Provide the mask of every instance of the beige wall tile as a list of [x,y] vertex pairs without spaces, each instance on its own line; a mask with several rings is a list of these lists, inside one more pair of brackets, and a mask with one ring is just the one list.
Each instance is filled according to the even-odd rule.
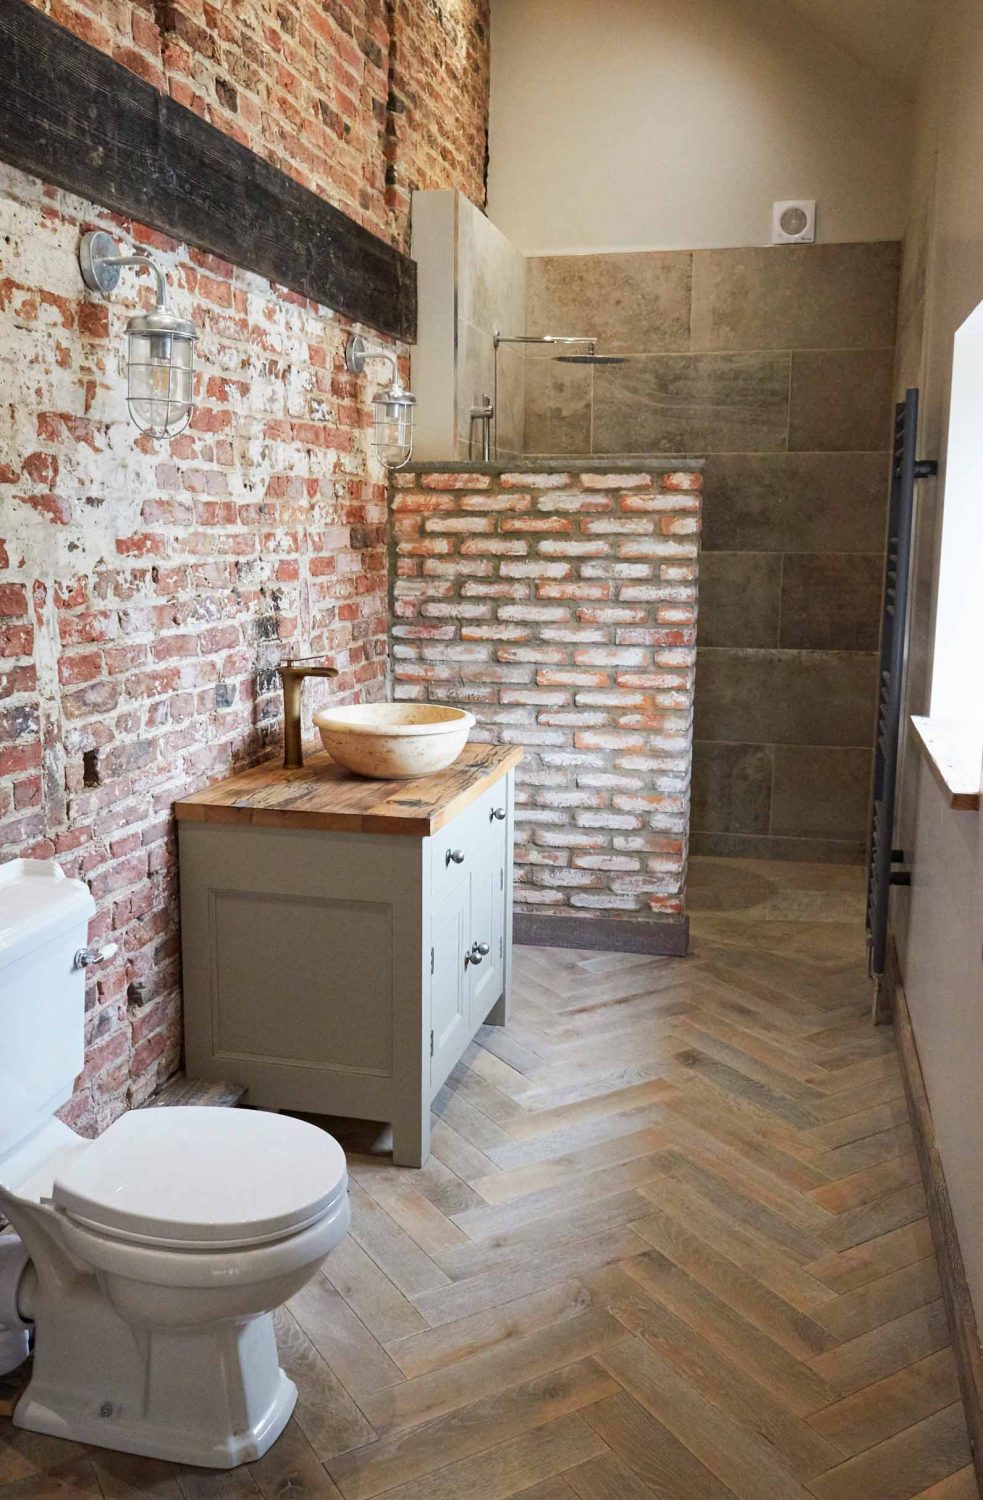
[[779,643],[780,604],[782,593],[782,556],[773,552],[719,552],[705,551],[701,557],[698,639],[701,646],[716,647],[777,647]]
[[876,651],[879,643],[884,561],[878,554],[789,553],[784,556],[782,572],[780,645],[785,648],[848,651]]
[[591,417],[593,374],[591,367],[559,364],[551,359],[529,358],[524,361],[526,398],[524,449],[531,454],[589,454],[591,450]]
[[692,256],[689,252],[641,252],[623,254],[554,256],[530,259],[527,263],[527,298],[526,331],[531,334],[592,335],[598,339],[600,353],[689,351]]
[[790,417],[789,448],[794,451],[882,451],[890,446],[894,352],[893,346],[878,350],[793,353]]
[[770,821],[773,748],[769,746],[702,742],[694,743],[691,825],[694,830],[757,834],[768,834]]
[[890,455],[883,453],[712,454],[707,463],[702,542],[705,550],[882,552],[884,543]]
[[772,354],[726,354],[638,357],[621,366],[597,367],[594,378],[594,451],[599,454],[644,452],[702,454],[717,451],[783,450],[787,445],[789,356]]
[[692,346],[694,350],[729,350],[882,348],[893,343],[897,316],[900,246],[896,241],[871,244],[810,245],[700,251],[693,256]]
[[874,653],[721,649],[699,649],[695,706],[695,732],[697,739],[752,743],[865,746],[872,742],[874,696],[878,662]]
[[867,749],[794,745],[775,747],[771,831],[774,835],[844,839],[863,839],[866,831],[872,755]]

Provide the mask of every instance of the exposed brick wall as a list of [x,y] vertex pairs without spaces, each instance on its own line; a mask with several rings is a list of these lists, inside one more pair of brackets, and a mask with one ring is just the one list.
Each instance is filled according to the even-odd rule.
[[394,584],[392,639],[394,697],[467,706],[478,717],[475,738],[523,745],[528,752],[517,774],[516,903],[520,908],[632,919],[682,912],[688,831],[701,475],[684,469],[647,472],[451,472],[438,468],[396,475],[393,498]]
[[240,0],[224,6],[209,0],[31,0],[54,19],[341,208],[376,233],[405,246],[412,189],[457,187],[479,205],[484,205],[489,57],[489,0],[463,0],[452,5],[432,0],[276,0]]
[[[92,935],[117,940],[121,955],[93,978],[87,996],[87,1061],[67,1118],[90,1133],[148,1095],[179,1062],[181,1030],[176,851],[169,809],[175,798],[275,750],[280,734],[277,661],[287,654],[324,653],[343,668],[337,683],[307,685],[307,701],[382,698],[387,690],[386,485],[369,449],[367,387],[344,372],[342,352],[350,327],[324,307],[0,166],[0,857],[52,855],[89,882],[99,908]],[[487,95],[486,0],[466,0],[450,24],[429,0],[397,6],[394,42],[390,8],[378,0],[214,6],[183,0],[154,6],[105,0],[50,0],[51,15],[250,145],[388,238],[406,241],[406,185],[420,177],[482,196]],[[126,417],[123,326],[133,307],[150,299],[149,278],[126,273],[111,304],[84,293],[76,259],[80,232],[98,226],[155,251],[167,272],[173,307],[199,327],[198,409],[188,432],[154,448]],[[410,107],[396,111],[389,76],[393,46]]]

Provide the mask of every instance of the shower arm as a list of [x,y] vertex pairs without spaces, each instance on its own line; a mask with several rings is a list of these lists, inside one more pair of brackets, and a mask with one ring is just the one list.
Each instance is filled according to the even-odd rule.
[[496,330],[494,337],[494,345],[496,349],[502,344],[539,345],[588,345],[592,354],[595,350],[596,338],[592,336],[558,336],[550,335],[534,336],[524,335],[506,336]]

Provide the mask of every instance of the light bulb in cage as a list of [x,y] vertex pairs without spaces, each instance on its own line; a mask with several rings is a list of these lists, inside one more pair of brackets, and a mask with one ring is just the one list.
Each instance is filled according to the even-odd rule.
[[410,461],[412,454],[416,399],[400,382],[396,356],[385,350],[367,348],[362,338],[356,335],[350,338],[346,347],[346,366],[351,373],[362,374],[368,360],[384,360],[390,365],[392,372],[391,384],[379,388],[372,397],[373,427],[373,444],[382,462],[390,469],[401,468]]
[[166,281],[162,269],[150,254],[117,255],[115,244],[110,235],[97,231],[84,235],[78,252],[84,284],[108,297],[118,284],[120,268],[130,266],[151,271],[156,280],[156,304],[152,312],[131,317],[127,324],[127,345],[128,409],[135,426],[155,439],[174,437],[188,426],[193,410],[194,346],[198,336],[194,323],[170,313],[166,305]]

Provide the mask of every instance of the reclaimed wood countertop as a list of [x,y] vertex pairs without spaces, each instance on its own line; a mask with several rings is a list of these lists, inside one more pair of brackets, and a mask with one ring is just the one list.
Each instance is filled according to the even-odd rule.
[[302,769],[285,770],[278,759],[260,764],[175,803],[175,816],[181,821],[324,830],[423,837],[431,836],[522,760],[522,747],[467,743],[459,758],[447,769],[431,776],[404,780],[372,780],[355,775],[333,761],[324,750],[309,754]]

